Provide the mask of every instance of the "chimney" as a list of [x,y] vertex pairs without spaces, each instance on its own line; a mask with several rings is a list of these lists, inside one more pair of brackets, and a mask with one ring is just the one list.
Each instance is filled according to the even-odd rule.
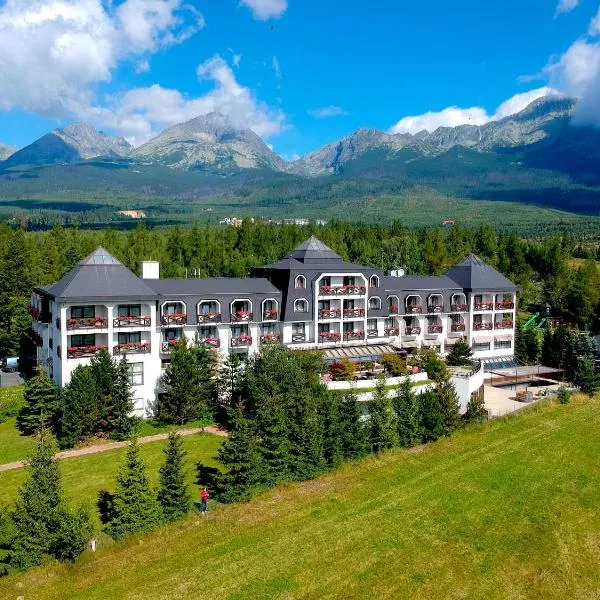
[[393,277],[403,277],[405,274],[405,269],[401,268],[400,268],[390,271],[390,276]]
[[159,261],[142,261],[142,279],[159,279]]

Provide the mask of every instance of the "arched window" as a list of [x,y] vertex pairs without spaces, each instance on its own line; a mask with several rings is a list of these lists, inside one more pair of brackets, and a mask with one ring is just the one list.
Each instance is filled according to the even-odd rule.
[[368,284],[372,287],[378,288],[379,286],[379,277],[376,275],[372,275],[370,279],[370,284]]
[[298,275],[295,279],[295,289],[305,289],[306,287],[306,278],[302,275]]
[[371,297],[369,300],[369,309],[373,309],[377,310],[381,308],[381,299],[378,297]]
[[294,312],[303,313],[309,312],[308,311],[308,303],[306,299],[297,299],[294,303]]

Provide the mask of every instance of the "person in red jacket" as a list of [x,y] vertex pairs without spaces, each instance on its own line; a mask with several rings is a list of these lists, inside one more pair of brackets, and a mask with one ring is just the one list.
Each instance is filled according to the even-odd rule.
[[210,496],[209,493],[206,488],[203,488],[200,493],[200,511],[203,516],[207,513],[208,504],[208,500]]

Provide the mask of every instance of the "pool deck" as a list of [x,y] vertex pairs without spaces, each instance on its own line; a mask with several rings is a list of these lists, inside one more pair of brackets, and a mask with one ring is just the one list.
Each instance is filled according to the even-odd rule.
[[[531,403],[516,401],[515,390],[497,387],[485,383],[484,390],[484,403],[490,418],[500,417],[517,411],[532,404]],[[534,403],[540,399],[539,392],[543,390],[556,391],[560,385],[556,384],[535,388],[531,388],[531,391],[535,391],[534,397]]]

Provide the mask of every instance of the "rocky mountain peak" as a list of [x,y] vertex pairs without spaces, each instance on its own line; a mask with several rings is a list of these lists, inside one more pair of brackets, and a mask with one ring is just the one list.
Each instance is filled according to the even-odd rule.
[[0,161],[6,160],[9,157],[16,152],[16,148],[3,144],[0,143]]

